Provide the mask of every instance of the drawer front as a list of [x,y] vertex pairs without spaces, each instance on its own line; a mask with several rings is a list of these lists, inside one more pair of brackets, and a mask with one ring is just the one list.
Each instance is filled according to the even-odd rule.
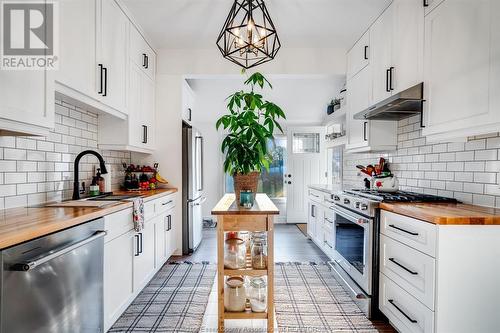
[[104,238],[105,243],[133,229],[133,225],[132,208],[128,208],[105,216],[104,217],[104,227],[107,233],[107,234]]
[[400,332],[425,333],[432,333],[434,330],[434,312],[429,309],[383,274],[380,274],[380,289],[379,308],[388,318],[393,326]]
[[308,196],[310,200],[320,203],[323,203],[323,195],[324,193],[320,191],[312,189],[308,189]]
[[175,195],[171,194],[160,198],[155,200],[155,214],[157,215],[166,212],[171,209],[175,206]]
[[380,252],[380,270],[392,280],[432,310],[434,310],[435,271],[435,259],[386,236],[381,235]]
[[381,211],[381,233],[401,242],[406,245],[418,250],[435,258],[436,246],[436,236],[437,230],[434,224],[429,223],[401,215],[385,211]]

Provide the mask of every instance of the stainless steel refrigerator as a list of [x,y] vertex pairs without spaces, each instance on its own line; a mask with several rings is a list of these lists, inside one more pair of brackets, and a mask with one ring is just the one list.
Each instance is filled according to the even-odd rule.
[[202,230],[203,226],[202,209],[202,205],[206,199],[204,195],[203,141],[203,137],[198,130],[184,123],[183,124],[183,161],[182,165],[183,169],[182,189],[183,219],[183,224],[182,228],[183,232],[183,254],[188,254],[196,251],[202,240]]

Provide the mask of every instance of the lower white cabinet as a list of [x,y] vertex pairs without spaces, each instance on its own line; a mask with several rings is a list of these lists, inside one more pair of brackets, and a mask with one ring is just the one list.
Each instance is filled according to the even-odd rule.
[[334,225],[332,213],[329,207],[333,204],[329,203],[330,193],[324,192],[310,188],[308,191],[308,211],[307,232],[309,237],[328,257],[333,258],[334,244]]
[[109,329],[116,320],[126,308],[134,294],[134,282],[133,278],[134,272],[134,268],[135,232],[132,229],[124,234],[104,244],[104,320],[105,330]]
[[400,332],[420,332],[424,333],[441,332],[465,333],[474,332],[496,332],[500,326],[500,318],[498,314],[500,267],[497,263],[500,255],[500,225],[437,225],[409,217],[382,211],[381,216],[380,269],[380,283],[379,308],[388,318],[393,326]]
[[[145,228],[140,232],[134,232],[132,218],[132,209],[123,210],[104,217],[104,223],[107,234],[105,238],[104,253],[104,282],[103,287],[104,309],[104,321],[105,331],[109,329],[147,284],[158,270],[163,266],[176,249],[176,244],[174,234],[174,221],[175,193],[145,203]],[[170,208],[166,211],[160,209],[166,201]]]

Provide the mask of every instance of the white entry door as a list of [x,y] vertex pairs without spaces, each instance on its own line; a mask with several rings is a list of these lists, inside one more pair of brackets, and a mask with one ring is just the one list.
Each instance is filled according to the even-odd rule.
[[287,197],[287,223],[306,223],[307,219],[307,188],[309,184],[322,184],[326,183],[326,160],[324,148],[324,143],[325,127],[294,127],[287,129],[287,170],[284,175]]

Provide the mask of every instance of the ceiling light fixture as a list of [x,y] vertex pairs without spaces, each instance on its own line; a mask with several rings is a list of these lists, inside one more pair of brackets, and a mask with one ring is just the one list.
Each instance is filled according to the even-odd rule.
[[281,46],[275,27],[271,19],[263,0],[235,0],[219,36],[217,40],[217,45],[223,56],[227,59],[238,65],[247,69],[264,63],[274,59]]

